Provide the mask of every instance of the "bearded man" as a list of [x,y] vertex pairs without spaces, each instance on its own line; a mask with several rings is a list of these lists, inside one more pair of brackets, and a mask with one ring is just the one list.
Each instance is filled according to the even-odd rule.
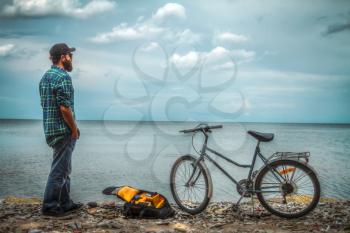
[[80,135],[75,119],[74,106],[74,91],[71,78],[68,73],[73,70],[72,62],[73,56],[72,52],[75,51],[75,48],[70,48],[64,43],[60,43],[52,46],[50,50],[50,58],[52,62],[51,68],[45,73],[40,82],[39,87],[40,96],[43,113],[43,124],[46,141],[49,146],[53,148],[53,159],[45,190],[43,203],[41,211],[43,215],[56,216],[63,216],[72,211],[80,208],[82,204],[73,202],[70,197],[70,188],[71,158],[76,142]]

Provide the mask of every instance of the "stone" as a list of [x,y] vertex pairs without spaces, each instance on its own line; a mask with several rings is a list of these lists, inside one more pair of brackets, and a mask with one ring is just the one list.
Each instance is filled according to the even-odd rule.
[[174,229],[181,232],[187,232],[188,228],[185,224],[177,223],[176,225],[175,223]]
[[176,205],[172,205],[176,211],[176,215],[172,218],[166,219],[124,219],[121,210],[114,202],[105,202],[90,206],[88,205],[75,213],[68,216],[56,218],[57,217],[44,218],[40,214],[40,205],[32,204],[28,204],[26,200],[21,200],[24,202],[16,202],[2,203],[0,207],[0,232],[28,232],[37,230],[41,232],[121,232],[201,232],[247,232],[251,233],[258,232],[345,232],[350,231],[350,201],[340,201],[319,205],[314,211],[303,217],[296,219],[285,219],[272,215],[260,206],[255,204],[255,210],[253,213],[251,203],[242,203],[239,207],[239,213],[234,213],[231,208],[233,203],[225,202],[213,202],[209,204],[206,210],[199,214],[195,215],[188,214],[179,209]]
[[31,229],[27,232],[30,233],[42,233],[42,231],[38,229]]
[[98,227],[105,228],[111,228],[118,229],[122,228],[122,225],[119,223],[115,221],[107,220],[109,221],[104,221],[97,224]]
[[97,213],[97,208],[91,208],[87,210],[88,213],[93,215]]
[[40,199],[38,198],[33,197],[29,198],[19,197],[12,196],[8,196],[4,199],[4,203],[11,204],[40,204],[42,203]]
[[88,202],[87,204],[89,208],[93,208],[98,207],[98,206],[97,202]]

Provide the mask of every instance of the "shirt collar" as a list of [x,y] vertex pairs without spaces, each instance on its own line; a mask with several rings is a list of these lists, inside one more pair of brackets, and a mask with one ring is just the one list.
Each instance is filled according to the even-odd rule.
[[56,69],[61,71],[67,73],[65,70],[60,67],[56,65],[51,65],[52,70],[53,69]]

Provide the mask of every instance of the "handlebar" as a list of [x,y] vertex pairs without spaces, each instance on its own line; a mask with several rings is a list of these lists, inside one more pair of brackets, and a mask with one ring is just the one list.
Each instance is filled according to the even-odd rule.
[[211,132],[211,129],[215,129],[222,128],[224,127],[221,125],[215,125],[211,126],[205,125],[207,126],[198,127],[191,129],[181,130],[178,132],[185,133],[189,133],[199,131],[205,130],[203,131],[207,132]]

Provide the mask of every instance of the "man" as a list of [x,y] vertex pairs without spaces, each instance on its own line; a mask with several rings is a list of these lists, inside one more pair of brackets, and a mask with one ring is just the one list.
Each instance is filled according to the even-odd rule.
[[50,172],[48,178],[45,191],[42,209],[42,214],[52,216],[62,216],[81,207],[83,204],[73,202],[70,197],[70,186],[71,160],[72,153],[74,149],[76,141],[79,137],[80,133],[75,120],[74,105],[74,91],[71,78],[68,73],[73,70],[72,61],[74,48],[69,48],[64,42],[53,46],[50,50],[50,58],[52,62],[51,68],[45,73],[40,82],[39,87],[41,101],[41,105],[43,110],[43,123],[45,136],[47,144],[53,148],[53,159]]

